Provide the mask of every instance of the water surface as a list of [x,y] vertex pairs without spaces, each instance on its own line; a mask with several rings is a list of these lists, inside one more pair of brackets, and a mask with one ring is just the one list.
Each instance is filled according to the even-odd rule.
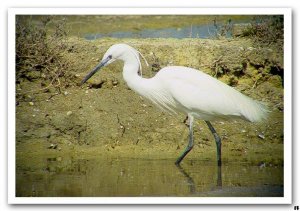
[[59,157],[44,159],[40,169],[36,169],[17,167],[16,182],[17,184],[16,195],[20,197],[27,196],[45,197],[58,196],[66,197],[75,196],[91,196],[95,197],[100,196],[205,196],[243,196],[264,197],[283,196],[283,167],[277,167],[253,166],[240,163],[229,163],[225,164],[220,168],[211,162],[187,160],[181,167],[175,166],[173,160],[158,160],[115,158],[76,159]]
[[[212,24],[205,24],[203,25],[196,25],[186,26],[178,28],[174,28],[152,29],[145,29],[137,31],[120,31],[108,33],[104,33],[86,34],[83,36],[88,40],[92,40],[104,37],[123,38],[176,38],[180,39],[185,38],[213,38],[217,37],[221,30],[220,28]],[[233,24],[229,24],[228,28],[224,33],[225,37],[232,37],[232,30]]]

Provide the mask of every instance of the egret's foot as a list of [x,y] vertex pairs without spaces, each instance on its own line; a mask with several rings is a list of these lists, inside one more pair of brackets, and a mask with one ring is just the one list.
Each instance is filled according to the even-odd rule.
[[190,141],[188,145],[183,152],[176,161],[175,164],[177,166],[179,166],[181,161],[182,161],[187,154],[192,150],[193,146],[193,141]]
[[179,167],[180,167],[180,161],[176,160],[175,165]]

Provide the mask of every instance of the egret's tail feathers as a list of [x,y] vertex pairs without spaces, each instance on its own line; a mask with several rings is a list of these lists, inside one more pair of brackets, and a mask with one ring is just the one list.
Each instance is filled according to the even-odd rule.
[[270,110],[268,110],[267,106],[263,104],[260,102],[253,100],[249,98],[248,101],[247,105],[243,105],[242,108],[242,114],[245,118],[247,120],[251,122],[259,122],[267,119],[270,112]]

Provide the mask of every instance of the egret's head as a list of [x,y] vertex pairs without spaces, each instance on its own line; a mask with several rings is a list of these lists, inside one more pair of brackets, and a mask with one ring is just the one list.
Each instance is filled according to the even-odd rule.
[[127,56],[134,54],[136,54],[136,50],[130,46],[126,44],[117,44],[113,45],[107,50],[102,59],[102,61],[106,61],[107,58],[110,58],[105,64],[104,66],[108,65],[119,59],[121,60],[125,60]]
[[83,84],[90,78],[98,71],[103,67],[108,65],[119,59],[125,61],[128,56],[131,55],[138,56],[138,54],[136,50],[128,45],[124,44],[115,44],[108,49],[104,55],[100,63],[87,75],[85,77],[81,82],[81,86]]

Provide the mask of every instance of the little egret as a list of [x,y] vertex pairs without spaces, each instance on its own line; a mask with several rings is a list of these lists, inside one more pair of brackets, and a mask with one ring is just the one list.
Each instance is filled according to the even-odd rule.
[[217,151],[217,160],[219,167],[221,164],[221,139],[210,122],[212,120],[237,118],[252,122],[260,121],[266,118],[267,114],[267,110],[265,106],[258,102],[242,94],[231,87],[203,72],[192,68],[180,66],[169,66],[162,69],[152,78],[144,78],[140,75],[141,71],[141,63],[139,57],[140,52],[126,44],[115,44],[110,47],[104,55],[100,63],[81,81],[81,86],[102,67],[106,66],[117,60],[121,60],[124,62],[123,73],[123,77],[129,87],[137,93],[153,102],[156,105],[164,110],[174,114],[179,112],[185,114],[188,118],[189,132],[188,145],[175,163],[178,166],[185,156],[190,152],[194,145],[193,132],[193,123],[195,118],[200,119],[205,121],[213,135],[216,143]]

